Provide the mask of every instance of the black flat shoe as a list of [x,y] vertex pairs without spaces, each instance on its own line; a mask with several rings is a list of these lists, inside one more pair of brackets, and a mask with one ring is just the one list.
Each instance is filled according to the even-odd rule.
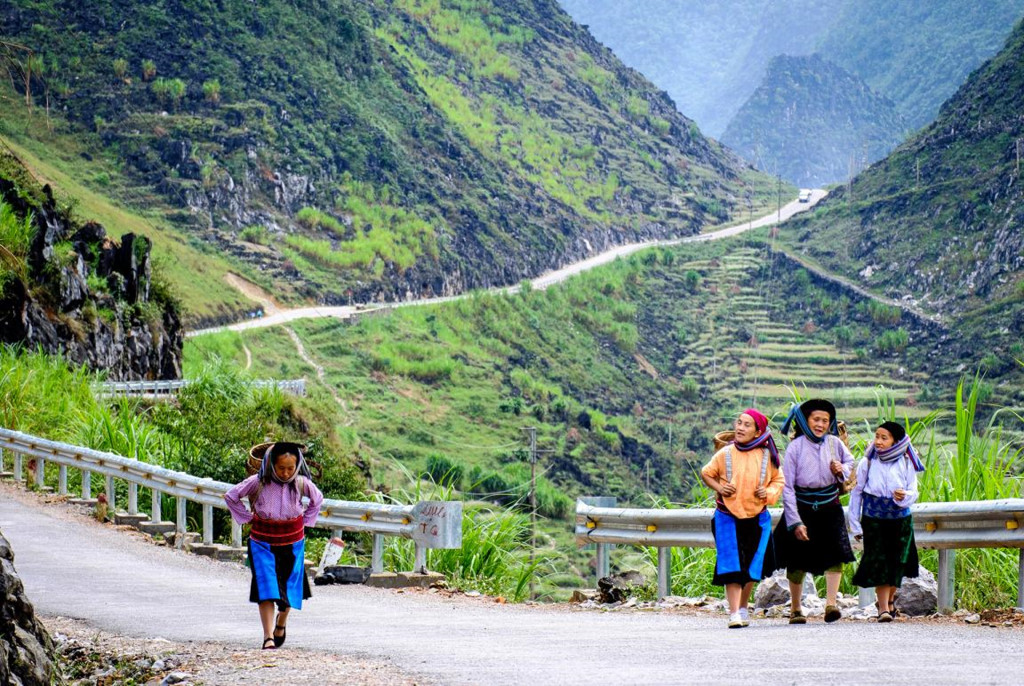
[[[284,644],[286,637],[286,627],[284,626],[275,625],[273,640],[275,648],[279,647]],[[277,636],[278,629],[281,633],[281,636]]]
[[269,637],[263,640],[262,650],[271,650],[276,649],[277,645],[277,638]]

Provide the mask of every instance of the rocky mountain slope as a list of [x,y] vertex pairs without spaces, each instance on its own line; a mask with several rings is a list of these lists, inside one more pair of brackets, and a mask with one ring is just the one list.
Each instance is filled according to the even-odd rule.
[[71,207],[58,206],[48,185],[40,186],[14,157],[0,154],[0,343],[16,344],[64,357],[70,362],[105,371],[111,380],[180,379],[183,336],[177,305],[161,282],[153,283],[150,259],[151,244],[143,237],[128,233],[115,242],[100,224],[75,218]]
[[[732,0],[716,3],[690,3],[683,7],[669,0],[625,4],[611,0],[561,0],[576,21],[589,25],[595,36],[669,92],[684,113],[695,119],[705,133],[723,138],[728,127],[730,140],[752,141],[758,134],[747,115],[732,124],[733,118],[762,84],[778,91],[778,77],[767,73],[770,62],[779,55],[806,56],[816,53],[860,79],[880,98],[889,99],[912,131],[933,120],[941,103],[953,94],[968,73],[997,52],[1016,21],[1024,14],[1024,0],[1002,0],[966,6],[953,0],[895,3],[872,0]],[[791,128],[794,123],[782,112],[782,119],[757,122],[767,130]],[[813,177],[826,161],[809,159],[801,172]],[[849,179],[848,164],[830,181]],[[856,122],[861,109],[853,102],[848,116]],[[801,135],[809,138],[819,133],[813,125]],[[836,104],[842,104],[847,96],[837,91]],[[798,93],[785,93],[783,100],[797,99]]]
[[1017,26],[1002,51],[970,76],[957,93],[943,105],[937,120],[828,198],[808,217],[798,219],[782,238],[826,268],[891,297],[909,302],[935,315],[972,344],[965,354],[992,373],[1013,371],[1024,355],[1024,196],[1020,186],[1021,158],[1024,154],[1024,122],[1020,115],[1024,102],[1024,23]]
[[768,173],[778,173],[783,179],[804,187],[819,187],[844,179],[884,156],[904,139],[907,126],[891,101],[874,93],[862,80],[816,54],[804,57],[779,56],[771,61],[761,84],[732,120],[722,137],[722,142]]
[[93,132],[98,154],[114,156],[135,190],[155,191],[181,208],[168,216],[189,240],[237,258],[243,268],[270,280],[282,296],[332,302],[447,294],[471,288],[512,283],[619,242],[646,237],[690,234],[775,189],[676,111],[668,97],[598,44],[551,0],[463,0],[445,5],[417,0],[335,0],[310,6],[273,2],[179,0],[172,3],[16,1],[0,12],[0,32],[33,51],[6,55],[36,100]]

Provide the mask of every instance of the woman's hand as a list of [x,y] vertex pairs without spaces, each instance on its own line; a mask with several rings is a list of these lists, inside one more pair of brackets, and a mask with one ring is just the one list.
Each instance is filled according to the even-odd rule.
[[833,475],[839,477],[843,476],[843,468],[842,463],[837,460],[832,460],[830,464],[830,469]]
[[797,540],[804,541],[810,541],[806,526],[801,524],[796,527],[793,532]]
[[763,485],[756,488],[754,494],[758,499],[766,501],[767,499],[767,493],[766,489]]
[[728,497],[734,495],[736,492],[736,487],[732,483],[728,482],[720,482],[719,489],[719,493],[723,496]]
[[893,499],[897,502],[901,502],[906,496],[906,491],[902,489],[896,489],[893,494]]

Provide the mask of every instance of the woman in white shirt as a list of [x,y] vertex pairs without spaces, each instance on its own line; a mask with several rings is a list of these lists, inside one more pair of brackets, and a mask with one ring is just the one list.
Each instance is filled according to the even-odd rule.
[[875,587],[878,604],[878,622],[890,622],[894,611],[893,599],[904,577],[918,577],[918,558],[909,508],[918,498],[916,473],[925,470],[903,427],[895,422],[885,422],[877,428],[874,439],[857,469],[857,482],[849,500],[848,519],[851,533],[859,540],[863,537],[864,551],[853,579],[854,584],[861,587]]

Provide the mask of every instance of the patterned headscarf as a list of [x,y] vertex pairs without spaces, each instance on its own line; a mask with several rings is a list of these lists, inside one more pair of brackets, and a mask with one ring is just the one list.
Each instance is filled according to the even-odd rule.
[[[312,479],[311,474],[305,459],[302,445],[292,442],[280,441],[269,445],[264,453],[261,465],[258,473],[260,481],[267,483],[271,480],[284,484],[292,483],[297,476],[301,475],[308,479]],[[277,459],[285,454],[291,454],[297,457],[296,470],[288,480],[283,481],[277,477],[274,467]]]
[[807,423],[807,417],[816,410],[824,411],[830,415],[830,423],[826,434],[839,435],[836,419],[836,409],[832,403],[823,399],[811,399],[799,405],[794,404],[782,428],[783,434],[788,433],[791,426],[795,428],[798,435],[804,436],[813,443],[820,443],[824,440],[824,436],[818,437],[811,431]]
[[738,449],[745,452],[757,448],[767,447],[773,464],[777,469],[780,465],[780,460],[778,451],[774,439],[768,426],[768,419],[765,415],[753,408],[748,408],[740,414],[746,414],[752,418],[761,435],[747,443],[742,443],[735,441],[732,442]]
[[869,442],[866,454],[866,460],[876,459],[887,463],[892,462],[906,455],[911,461],[916,472],[923,472],[925,468],[919,455],[913,446],[908,435],[903,427],[892,422],[886,422],[880,426],[891,433],[896,441],[890,448],[883,450],[877,450],[873,441]]

